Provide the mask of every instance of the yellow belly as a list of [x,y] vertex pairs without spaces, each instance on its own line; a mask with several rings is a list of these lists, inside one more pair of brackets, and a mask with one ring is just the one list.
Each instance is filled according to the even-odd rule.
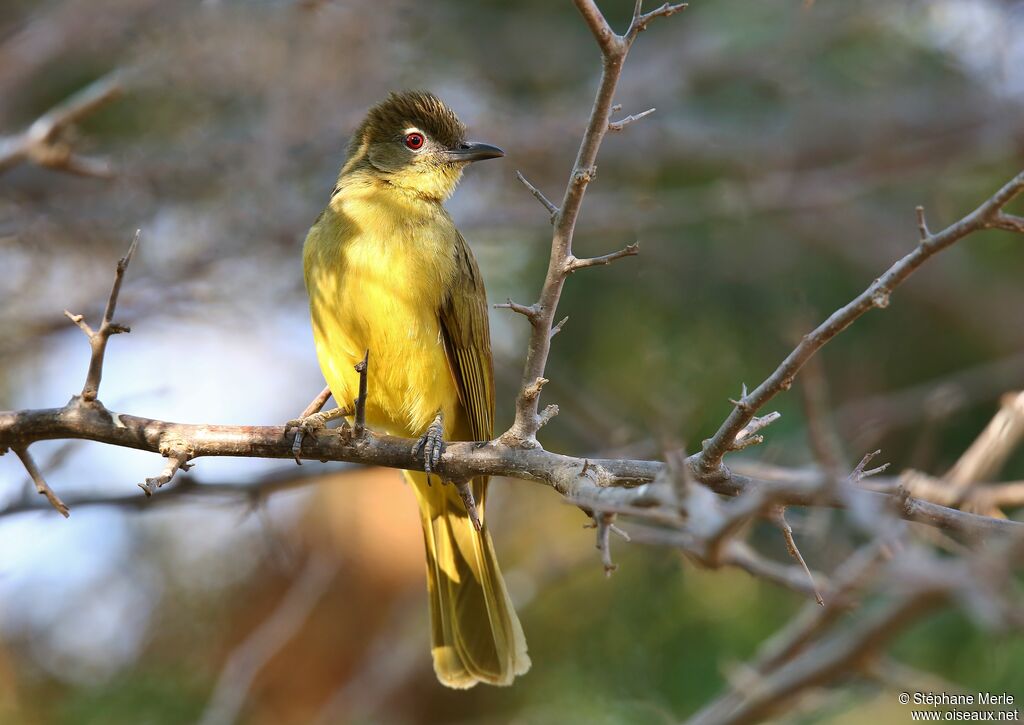
[[381,212],[380,205],[349,203],[344,206],[345,213],[329,209],[309,234],[304,255],[314,337],[321,369],[339,407],[351,406],[358,392],[358,375],[353,368],[369,350],[367,424],[376,430],[409,437],[421,435],[438,413],[442,412],[449,430],[459,411],[458,393],[447,362],[438,314],[446,284],[454,273],[452,254],[446,250],[445,228],[405,215],[397,218]]

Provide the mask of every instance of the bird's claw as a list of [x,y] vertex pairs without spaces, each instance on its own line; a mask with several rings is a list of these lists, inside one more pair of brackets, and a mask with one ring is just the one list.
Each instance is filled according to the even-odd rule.
[[443,415],[439,412],[425,433],[421,436],[413,447],[412,454],[416,457],[422,453],[425,472],[429,474],[433,472],[439,462],[445,446],[443,438]]
[[[297,464],[301,465],[301,451],[304,438],[306,434],[313,434],[317,431],[326,428],[327,422],[346,415],[350,412],[341,408],[335,408],[327,411],[321,411],[302,418],[293,419],[287,422],[285,426],[286,432],[293,428],[297,429],[295,435],[291,451]],[[348,421],[343,421],[341,429],[349,429]]]

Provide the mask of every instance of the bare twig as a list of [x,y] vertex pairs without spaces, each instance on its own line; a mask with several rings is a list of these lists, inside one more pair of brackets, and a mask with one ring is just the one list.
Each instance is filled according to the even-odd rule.
[[497,309],[509,309],[528,318],[532,323],[536,324],[539,320],[539,315],[535,305],[528,306],[517,303],[508,298],[506,303],[498,303],[493,306]]
[[934,233],[917,245],[915,249],[894,264],[852,301],[832,314],[812,332],[808,333],[772,374],[748,395],[744,396],[697,456],[697,465],[704,471],[713,471],[719,468],[737,433],[747,425],[759,409],[780,392],[789,388],[803,365],[824,345],[869,310],[886,307],[892,292],[929,258],[974,232],[998,226],[998,217],[1003,208],[1024,190],[1024,171],[1009,181],[998,191],[969,214],[940,232]]
[[652,108],[637,114],[631,114],[618,121],[613,121],[609,123],[608,130],[611,132],[620,132],[627,126],[641,119],[654,113],[657,109]]
[[1004,212],[1000,212],[995,215],[993,222],[993,226],[998,228],[1017,233],[1024,233],[1024,217],[1010,214]]
[[864,479],[884,472],[888,468],[890,464],[886,463],[873,469],[866,470],[867,465],[876,457],[881,453],[881,449],[865,454],[851,473],[847,479],[853,483],[858,483]]
[[359,389],[358,396],[354,402],[354,436],[359,437],[364,435],[366,428],[366,409],[368,368],[369,350],[366,350],[363,360],[356,365],[355,369],[359,376]]
[[565,269],[567,274],[571,274],[580,269],[588,267],[607,265],[619,259],[629,256],[636,256],[639,252],[639,244],[634,242],[629,244],[622,249],[612,253],[590,258],[578,258],[570,254],[565,262]]
[[783,535],[789,554],[797,563],[807,576],[814,594],[816,600],[819,605],[824,606],[824,601],[814,581],[814,578],[802,555],[796,543],[791,526],[788,523],[785,518],[785,511],[784,507],[779,507],[776,512],[773,518],[776,525],[780,530]]
[[300,419],[308,417],[322,410],[331,396],[331,391],[329,386],[325,386],[323,390],[315,397],[299,416]]
[[478,511],[470,480],[461,480],[454,482],[465,507],[470,520],[477,532],[482,531],[483,526]]
[[81,402],[90,403],[96,401],[101,380],[107,343],[111,335],[131,332],[128,326],[112,322],[125,272],[137,248],[141,231],[137,231],[126,255],[117,262],[114,281],[99,328],[94,331],[84,320],[82,315],[77,315],[65,310],[65,315],[87,335],[92,351],[89,368],[87,373],[86,380],[79,398]]
[[158,476],[147,478],[144,483],[137,484],[147,496],[153,495],[157,489],[170,482],[179,470],[187,471],[194,466],[188,462],[189,458],[188,454],[184,451],[172,449],[168,449],[164,456],[168,459],[165,467]]
[[554,204],[549,202],[544,204],[553,215],[553,232],[548,270],[538,301],[532,307],[536,310],[519,392],[516,402],[514,424],[500,439],[507,445],[519,447],[537,447],[536,435],[540,427],[539,395],[529,395],[529,387],[544,376],[558,304],[566,276],[572,271],[567,263],[573,258],[572,245],[575,226],[587,186],[596,174],[596,159],[602,142],[609,129],[614,95],[626,57],[636,36],[652,19],[673,14],[684,6],[666,4],[644,15],[638,4],[629,28],[624,35],[616,35],[593,0],[575,0],[575,4],[599,46],[602,57],[602,73],[592,110],[560,205],[553,211]]
[[606,576],[610,577],[617,567],[612,561],[610,541],[610,535],[614,530],[629,541],[629,536],[614,525],[615,513],[601,511],[593,513],[593,522],[590,526],[596,529],[596,547],[601,553],[602,564]]
[[43,475],[31,455],[26,448],[14,448],[15,452],[21,461],[36,487],[38,493],[46,497],[51,506],[59,512],[65,518],[69,517],[69,509],[59,497],[55,494],[46,481]]
[[732,444],[732,450],[741,450],[748,447],[753,444],[763,442],[763,437],[757,434],[763,429],[777,420],[781,417],[781,413],[776,411],[760,417],[754,416],[746,426],[737,433],[735,439]]
[[515,176],[545,208],[548,211],[550,220],[554,222],[559,211],[558,207],[545,196],[541,191],[525,178],[525,177],[518,169]]
[[916,218],[920,241],[925,242],[931,235],[931,234],[926,221],[924,206],[917,206],[915,209]]

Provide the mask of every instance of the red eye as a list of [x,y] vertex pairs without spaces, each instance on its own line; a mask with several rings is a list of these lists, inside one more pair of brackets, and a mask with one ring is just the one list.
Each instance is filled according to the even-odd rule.
[[420,149],[423,145],[425,140],[423,135],[416,132],[406,134],[404,142],[406,146],[410,149],[415,151]]

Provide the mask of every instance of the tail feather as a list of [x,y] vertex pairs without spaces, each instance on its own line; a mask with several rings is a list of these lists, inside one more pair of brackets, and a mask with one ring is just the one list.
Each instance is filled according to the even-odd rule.
[[[530,665],[524,634],[506,589],[486,526],[482,532],[476,531],[454,487],[442,483],[435,477],[431,486],[423,473],[405,472],[406,478],[415,490],[419,502],[427,557],[427,575],[430,606],[434,668],[440,681],[449,687],[468,688],[480,682],[496,685],[510,685],[515,676],[526,673]],[[483,519],[483,489],[485,479],[474,483],[479,499],[480,514]]]

